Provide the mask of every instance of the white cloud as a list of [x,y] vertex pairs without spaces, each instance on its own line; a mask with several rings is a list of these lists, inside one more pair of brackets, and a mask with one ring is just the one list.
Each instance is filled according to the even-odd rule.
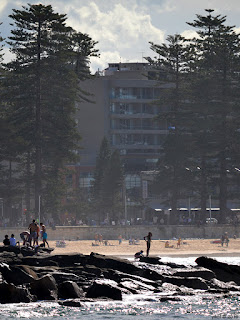
[[71,16],[67,22],[79,31],[87,33],[95,40],[99,42],[98,47],[100,51],[102,61],[112,52],[115,57],[120,56],[126,60],[132,60],[140,57],[140,53],[149,50],[149,46],[148,42],[152,41],[156,43],[162,43],[164,40],[164,32],[152,25],[151,19],[150,15],[143,12],[138,12],[135,7],[128,9],[119,3],[116,3],[112,10],[103,12],[97,4],[93,2],[89,3],[89,4],[75,10],[75,16]]
[[7,63],[11,61],[13,59],[14,55],[10,52],[8,47],[4,46],[2,52],[4,56],[4,62]]
[[0,3],[0,13],[6,8],[8,1],[6,0],[1,0]]
[[182,32],[181,35],[187,39],[198,38],[199,36],[196,31],[192,30],[186,30]]

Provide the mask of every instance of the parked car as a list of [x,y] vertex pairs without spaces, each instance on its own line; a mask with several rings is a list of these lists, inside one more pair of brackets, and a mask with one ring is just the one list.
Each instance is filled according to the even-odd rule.
[[207,224],[217,224],[218,222],[219,221],[215,218],[207,218],[206,221]]

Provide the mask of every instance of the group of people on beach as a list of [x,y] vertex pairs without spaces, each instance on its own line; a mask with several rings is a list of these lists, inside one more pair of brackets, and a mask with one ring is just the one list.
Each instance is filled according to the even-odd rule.
[[[35,246],[39,246],[39,237],[41,237],[43,242],[40,246],[45,247],[47,243],[49,249],[49,245],[47,239],[47,234],[45,225],[41,222],[40,225],[35,221],[37,220],[32,220],[32,221],[29,225],[28,230],[30,231],[24,231],[20,233],[20,237],[23,242],[23,246],[33,247]],[[3,240],[3,244],[6,246],[10,245],[13,246],[20,245],[19,241],[16,241],[14,234],[12,234],[10,240],[7,234]]]

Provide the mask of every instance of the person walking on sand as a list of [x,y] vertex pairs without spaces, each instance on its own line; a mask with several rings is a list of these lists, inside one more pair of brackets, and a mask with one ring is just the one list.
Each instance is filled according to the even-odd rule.
[[180,248],[181,243],[181,239],[180,236],[177,242],[177,248]]
[[152,233],[150,231],[147,236],[144,237],[145,242],[146,240],[147,248],[146,255],[148,258],[151,244]]

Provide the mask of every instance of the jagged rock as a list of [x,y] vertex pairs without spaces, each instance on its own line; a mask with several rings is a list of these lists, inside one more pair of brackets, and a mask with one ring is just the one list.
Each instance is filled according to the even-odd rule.
[[19,285],[33,282],[34,281],[34,277],[26,272],[20,267],[14,266],[8,266],[7,264],[3,263],[1,263],[0,266],[0,271],[4,280],[9,283],[11,283],[15,285]]
[[84,266],[84,271],[88,273],[93,274],[99,277],[100,277],[100,276],[102,273],[102,269],[92,265],[88,265],[88,264]]
[[56,300],[57,298],[57,287],[55,279],[50,275],[46,275],[41,278],[33,281],[31,284],[31,293],[36,295],[39,300]]
[[183,277],[198,277],[206,280],[210,280],[214,278],[215,278],[215,273],[205,268],[192,268],[188,269],[184,268],[186,269],[179,269],[172,273],[174,275],[172,276]]
[[86,295],[87,298],[95,298],[106,297],[113,300],[122,300],[122,293],[120,289],[119,289],[114,281],[108,280],[109,281],[105,280],[101,281],[102,280],[96,280],[89,288]]
[[220,262],[214,259],[202,256],[202,257],[197,258],[195,262],[198,264],[198,265],[213,271],[215,274],[217,279],[218,279],[224,282],[228,282],[233,281],[238,285],[240,285],[240,266],[236,265],[230,265],[226,263]]
[[164,296],[160,297],[160,302],[175,301],[181,301],[181,298],[180,297],[172,296]]
[[36,297],[36,296],[30,294],[30,293],[27,288],[18,287],[13,284],[8,284],[8,283],[4,281],[4,282],[0,284],[0,303],[18,303],[22,302],[27,303],[32,302],[37,300]]
[[12,246],[8,245],[10,246],[0,246],[0,253],[7,252],[12,252],[16,254],[19,254],[20,252],[20,247],[16,246]]
[[58,286],[58,297],[61,298],[65,299],[72,298],[79,298],[83,296],[84,295],[83,291],[75,282],[71,281],[66,281],[62,283]]
[[235,282],[231,281],[232,282],[224,282],[217,279],[212,279],[211,284],[211,288],[224,290],[233,291],[239,291],[240,293],[240,286],[237,286]]
[[82,307],[83,305],[83,304],[80,300],[74,299],[69,299],[62,301],[58,301],[59,304],[64,306],[73,307]]
[[122,279],[122,280],[119,285],[121,287],[126,289],[131,292],[135,294],[148,291],[155,291],[156,288],[154,286],[145,284],[146,283],[137,280],[131,279]]
[[175,285],[179,287],[182,286],[183,286],[195,289],[207,290],[209,288],[205,281],[203,279],[199,278],[191,277],[185,278],[177,277],[173,277],[165,276],[163,279],[164,282],[167,282]]
[[79,280],[79,276],[76,275],[72,273],[60,272],[55,271],[51,273],[51,274],[54,278],[55,279],[57,284],[60,284],[66,281],[77,281]]
[[163,279],[163,275],[158,272],[154,271],[155,270],[145,269],[140,270],[142,271],[138,271],[138,275],[142,276],[141,277],[149,279],[149,280],[158,281]]
[[107,256],[95,253],[92,252],[89,257],[88,263],[89,265],[93,265],[97,267],[102,268],[112,269],[133,274],[137,274],[140,270],[140,269],[129,261],[125,259],[118,258],[110,256]]
[[79,299],[67,299],[63,301],[58,301],[59,304],[64,306],[75,307],[80,307],[84,306],[84,303],[87,302],[94,302],[94,300],[89,298],[83,298]]
[[104,278],[116,281],[118,283],[127,279],[127,280],[131,280],[140,281],[141,283],[155,287],[155,288],[160,286],[161,285],[161,281],[157,280],[155,281],[135,275],[128,274],[120,271],[109,269],[102,269],[102,273],[104,277]]
[[139,261],[142,262],[148,263],[151,264],[160,264],[160,259],[162,258],[156,257],[146,257],[142,256],[144,257],[140,257]]
[[7,251],[0,253],[0,263],[5,263],[9,265],[22,264],[21,255],[17,255],[13,252],[5,252]]

